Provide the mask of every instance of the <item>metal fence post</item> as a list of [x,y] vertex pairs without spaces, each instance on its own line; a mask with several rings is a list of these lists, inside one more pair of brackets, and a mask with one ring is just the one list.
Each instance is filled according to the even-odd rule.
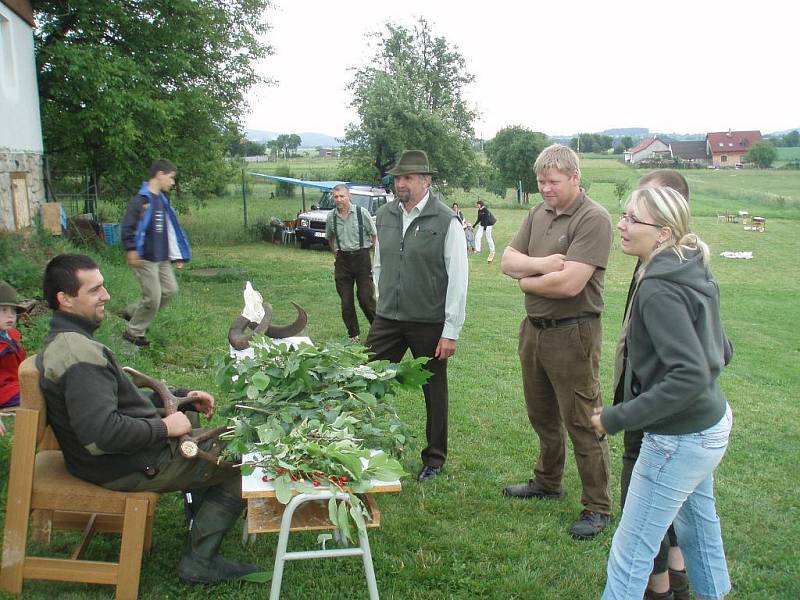
[[244,227],[246,231],[248,225],[247,220],[247,201],[246,184],[246,180],[245,169],[242,169],[242,191],[243,205]]

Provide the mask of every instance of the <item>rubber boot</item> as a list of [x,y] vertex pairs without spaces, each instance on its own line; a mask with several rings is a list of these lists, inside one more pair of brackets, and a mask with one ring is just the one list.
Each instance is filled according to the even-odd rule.
[[232,497],[220,489],[214,488],[209,490],[207,495],[196,514],[193,525],[189,533],[186,547],[177,568],[178,575],[184,582],[194,584],[212,584],[235,579],[260,570],[259,566],[227,560],[219,555],[219,549],[226,533],[234,524],[243,510],[244,504],[241,499]]

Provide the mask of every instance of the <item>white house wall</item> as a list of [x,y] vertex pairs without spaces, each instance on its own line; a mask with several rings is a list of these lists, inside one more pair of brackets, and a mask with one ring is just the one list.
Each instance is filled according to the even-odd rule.
[[636,153],[631,155],[631,162],[635,164],[639,162],[653,157],[654,153],[669,151],[669,146],[659,140],[655,140],[646,148]]
[[29,25],[7,7],[0,3],[0,148],[18,151],[42,153],[43,149],[32,29]]
[[0,2],[0,230],[12,230],[23,229],[31,225],[45,197],[42,164],[43,148],[32,27]]

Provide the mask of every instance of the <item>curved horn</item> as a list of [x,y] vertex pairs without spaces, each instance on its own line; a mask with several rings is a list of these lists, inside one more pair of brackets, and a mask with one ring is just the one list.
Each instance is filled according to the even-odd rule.
[[264,306],[265,313],[260,324],[257,325],[242,315],[237,316],[234,320],[229,329],[228,336],[228,340],[231,346],[237,350],[244,350],[250,347],[250,340],[256,333],[260,334],[268,327],[272,317],[272,306],[268,304]]
[[280,339],[294,336],[302,331],[307,324],[307,313],[302,307],[295,303],[291,302],[297,311],[298,315],[297,319],[292,324],[281,326],[274,326],[270,325],[266,330],[266,335],[273,338],[278,338]]
[[241,315],[238,315],[229,327],[228,338],[229,344],[237,350],[243,350],[249,348],[249,341],[253,333],[246,333],[245,331],[251,323],[247,318]]

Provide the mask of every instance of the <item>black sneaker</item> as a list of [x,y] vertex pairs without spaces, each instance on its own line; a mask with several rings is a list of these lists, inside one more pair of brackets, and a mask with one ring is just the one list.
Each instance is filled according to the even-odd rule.
[[506,486],[502,492],[503,496],[526,499],[548,499],[557,500],[563,498],[565,494],[563,489],[554,491],[545,489],[537,482],[531,478],[528,482]]
[[607,526],[610,519],[610,515],[587,510],[584,510],[577,521],[573,524],[569,531],[572,536],[577,539],[586,540],[591,539],[604,530]]
[[146,347],[150,345],[150,341],[143,336],[135,336],[131,334],[126,330],[122,333],[122,338],[126,341],[131,343],[139,347]]

